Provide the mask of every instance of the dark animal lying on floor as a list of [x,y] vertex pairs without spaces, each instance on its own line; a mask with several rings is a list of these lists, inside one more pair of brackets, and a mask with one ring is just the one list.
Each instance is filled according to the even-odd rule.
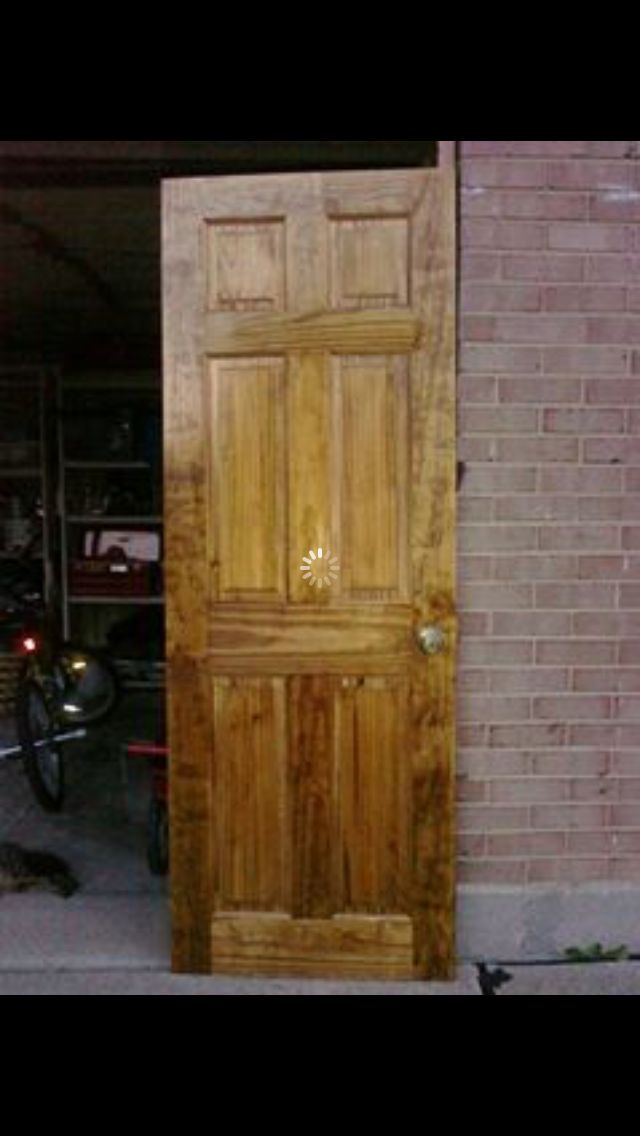
[[79,886],[68,865],[63,859],[54,854],[44,851],[25,849],[14,843],[5,842],[0,844],[0,895],[10,892],[19,892],[34,888],[42,888],[56,893],[66,898],[72,895]]

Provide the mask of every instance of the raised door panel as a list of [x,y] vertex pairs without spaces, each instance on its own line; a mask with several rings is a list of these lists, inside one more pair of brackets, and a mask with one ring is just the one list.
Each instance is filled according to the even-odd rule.
[[212,541],[214,576],[211,596],[221,599],[273,600],[284,598],[286,588],[284,551],[286,455],[285,451],[284,398],[285,363],[281,359],[254,358],[239,360],[211,360],[208,378],[210,406],[209,424],[211,472],[208,515]]
[[214,747],[213,788],[215,799],[215,823],[216,906],[223,910],[282,911],[289,908],[287,817],[287,755],[285,685],[282,678],[219,678],[214,679]]
[[406,912],[409,904],[410,769],[408,759],[409,686],[405,678],[373,677],[343,680],[337,711],[337,739],[339,755],[341,910],[375,915]]
[[343,599],[355,602],[397,602],[409,600],[408,560],[408,472],[410,449],[408,426],[408,360],[404,357],[377,357],[340,356],[334,360],[334,411],[336,427],[334,432],[336,493],[339,512],[339,540],[337,546],[341,560],[340,588]]

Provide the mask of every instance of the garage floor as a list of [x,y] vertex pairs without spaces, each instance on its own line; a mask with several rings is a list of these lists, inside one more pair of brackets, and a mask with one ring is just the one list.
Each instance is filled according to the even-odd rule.
[[[45,813],[35,801],[19,761],[0,761],[0,839],[57,853],[66,859],[80,882],[82,896],[114,895],[161,895],[166,893],[166,881],[152,876],[147,869],[145,824],[150,792],[149,768],[145,759],[124,759],[123,743],[128,740],[156,737],[160,728],[160,694],[144,692],[125,694],[106,724],[93,728],[86,739],[70,743],[65,747],[65,767],[67,786],[65,811],[59,815]],[[9,744],[14,736],[12,718],[3,717],[0,721],[0,745]]]

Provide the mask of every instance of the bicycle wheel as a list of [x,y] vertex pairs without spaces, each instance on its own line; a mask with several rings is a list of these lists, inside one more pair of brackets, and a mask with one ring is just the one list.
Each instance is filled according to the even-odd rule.
[[104,656],[90,648],[72,644],[64,644],[56,661],[56,670],[60,677],[61,696],[60,701],[60,714],[65,723],[83,725],[96,723],[106,717],[114,707],[118,696],[118,684],[114,668]]
[[16,701],[18,739],[21,745],[26,774],[35,797],[46,811],[57,812],[62,808],[64,797],[64,767],[61,747],[51,740],[55,730],[55,724],[50,714],[42,691],[38,683],[32,680],[24,680],[19,686]]
[[167,806],[165,802],[152,796],[149,808],[147,834],[147,858],[149,869],[153,875],[166,875],[169,867],[169,831]]

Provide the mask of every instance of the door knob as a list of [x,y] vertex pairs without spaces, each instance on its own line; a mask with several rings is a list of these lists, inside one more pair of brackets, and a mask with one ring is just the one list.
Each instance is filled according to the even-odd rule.
[[446,643],[446,636],[442,628],[436,624],[427,624],[417,628],[416,635],[418,645],[423,654],[429,656],[433,656],[440,653],[444,650]]

